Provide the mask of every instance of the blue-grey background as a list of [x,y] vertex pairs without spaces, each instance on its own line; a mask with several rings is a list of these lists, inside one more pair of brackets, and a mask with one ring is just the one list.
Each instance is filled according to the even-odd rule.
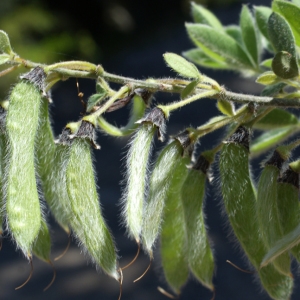
[[[15,51],[25,58],[49,63],[62,60],[83,59],[102,64],[107,72],[138,78],[175,76],[165,65],[162,56],[165,51],[179,53],[192,47],[184,28],[184,21],[191,21],[189,1],[179,0],[90,0],[81,1],[60,0],[38,1],[0,0],[0,27],[9,33]],[[94,267],[88,264],[74,241],[66,255],[60,260],[54,263],[57,274],[57,279],[48,291],[42,292],[52,278],[52,267],[34,258],[34,272],[31,280],[25,287],[17,291],[13,289],[24,282],[29,273],[29,264],[16,249],[8,237],[4,237],[2,249],[0,253],[0,299],[98,299],[117,300],[119,292],[118,283],[103,274],[97,273]],[[269,299],[267,295],[261,292],[258,284],[254,283],[254,276],[240,272],[226,263],[227,259],[246,269],[247,265],[241,258],[240,252],[234,239],[229,233],[227,223],[221,213],[218,183],[216,179],[208,188],[205,208],[210,237],[214,245],[216,264],[214,283],[216,290],[215,300],[255,299],[262,300]],[[126,146],[128,139],[114,138],[98,133],[98,141],[101,145],[101,150],[95,152],[95,156],[101,204],[107,221],[114,234],[121,259],[120,264],[124,265],[132,259],[136,251],[136,245],[124,235],[124,229],[120,223],[120,209],[118,205],[121,193],[119,184],[123,177],[123,159],[127,150]],[[157,285],[169,290],[161,274],[158,256],[146,276],[137,283],[131,282],[143,273],[150,261],[142,252],[136,262],[124,272],[123,294],[121,299],[128,300],[168,299],[157,291]],[[51,110],[55,134],[58,135],[66,123],[78,119],[81,109],[74,78],[57,85],[52,92],[54,104]],[[173,134],[191,125],[198,126],[206,121],[217,112],[214,101],[204,100],[172,113],[168,128],[168,134]],[[221,20],[225,24],[237,24],[242,4],[259,5],[269,5],[271,1],[203,1]],[[231,72],[202,70],[208,75],[212,77],[232,91],[251,93],[259,93],[262,88],[249,79],[244,79]],[[212,299],[212,294],[192,278],[182,290],[181,299]],[[68,238],[49,216],[53,237],[53,258],[62,253],[68,242]],[[209,149],[221,140],[222,131],[206,136],[201,142],[199,150]],[[90,80],[78,80],[85,99],[94,92],[95,84]],[[110,121],[121,125],[126,123],[127,110],[107,115]],[[15,80],[17,75],[0,78],[1,94],[3,98],[9,90],[9,82]],[[155,103],[163,103],[177,99],[177,95],[165,95],[159,92],[155,97]],[[296,289],[292,299],[299,299],[297,295],[299,278],[295,278]],[[253,168],[255,174],[259,171],[257,166]],[[156,151],[162,146],[157,144]]]

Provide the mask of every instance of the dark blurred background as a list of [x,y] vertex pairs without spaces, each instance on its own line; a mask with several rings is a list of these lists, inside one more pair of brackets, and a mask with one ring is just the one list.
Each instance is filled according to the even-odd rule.
[[[102,65],[108,72],[138,78],[175,76],[164,64],[162,56],[165,51],[179,53],[192,47],[184,28],[184,22],[191,21],[189,0],[88,0],[82,1],[60,0],[0,0],[0,28],[9,34],[13,48],[20,56],[37,62],[50,63],[67,60],[86,60]],[[52,279],[52,267],[34,258],[34,271],[31,281],[24,287],[17,291],[13,289],[26,280],[30,270],[28,262],[16,251],[11,241],[4,236],[0,258],[1,262],[0,275],[0,299],[97,299],[117,300],[119,292],[118,283],[103,274],[98,274],[93,266],[88,264],[73,240],[67,255],[55,263],[57,279],[47,292],[42,291]],[[207,223],[211,239],[214,245],[215,258],[217,263],[214,281],[216,289],[215,300],[254,299],[264,300],[269,299],[254,282],[254,276],[239,271],[226,263],[227,259],[247,270],[247,265],[241,258],[240,252],[229,232],[226,220],[221,215],[218,184],[215,180],[213,185],[208,187],[206,205]],[[121,259],[121,265],[128,263],[134,256],[137,250],[134,242],[126,238],[120,222],[118,205],[121,193],[119,183],[122,179],[122,160],[125,154],[127,139],[113,138],[99,134],[97,139],[102,148],[95,153],[100,199],[106,219],[115,236]],[[146,276],[136,283],[131,282],[141,275],[149,263],[148,258],[142,253],[134,264],[124,272],[123,300],[135,300],[168,299],[157,291],[157,285],[169,291],[160,269],[158,256]],[[82,107],[78,98],[75,78],[54,86],[52,94],[53,101],[52,114],[55,134],[58,135],[68,121],[77,121]],[[198,126],[217,113],[215,102],[207,100],[195,103],[171,115],[167,134],[173,134],[191,125]],[[206,0],[197,2],[205,5],[215,13],[224,24],[237,24],[242,4],[257,5],[269,5],[270,1]],[[233,72],[201,70],[234,92],[259,93],[262,88],[249,79],[240,78]],[[212,299],[212,294],[192,278],[183,289],[180,299]],[[49,216],[53,237],[53,258],[62,253],[68,242],[68,238]],[[3,100],[9,91],[11,83],[15,82],[18,74],[15,73],[0,79],[0,96]],[[223,135],[221,131],[206,137],[202,140],[198,150],[206,150],[217,144]],[[85,99],[95,92],[95,84],[91,79],[90,80],[78,80]],[[111,122],[122,125],[126,122],[126,109],[106,115]],[[154,101],[162,103],[176,99],[176,95],[157,94]],[[293,299],[299,298],[295,291]],[[162,148],[158,143],[156,150]]]

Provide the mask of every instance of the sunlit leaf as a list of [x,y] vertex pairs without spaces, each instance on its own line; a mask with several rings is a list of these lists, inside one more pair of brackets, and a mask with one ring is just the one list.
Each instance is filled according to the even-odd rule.
[[290,26],[296,41],[296,45],[300,46],[300,28],[299,24],[300,16],[300,11],[299,2],[298,5],[287,1],[277,0],[273,1],[272,5],[273,11],[277,12],[278,13],[285,18],[286,21],[288,22]]
[[223,27],[221,23],[215,15],[210,11],[205,8],[201,5],[193,3],[192,4],[192,12],[193,18],[195,23],[205,24],[210,26],[219,30],[223,30]]
[[265,67],[270,68],[272,67],[272,63],[273,59],[267,59],[265,60],[260,63],[260,65]]
[[241,45],[243,45],[243,39],[241,31],[241,27],[240,27],[236,25],[225,26],[225,32]]
[[4,64],[8,61],[9,61],[10,58],[9,55],[5,54],[0,54],[0,65]]
[[205,54],[204,51],[199,48],[196,48],[183,52],[183,56],[184,56],[188,59],[194,63],[203,67],[217,69],[229,69],[229,67],[226,63],[222,61],[218,61]]
[[264,85],[268,85],[276,83],[281,80],[279,79],[275,73],[271,71],[267,71],[263,73],[256,79],[256,82]]
[[225,115],[230,116],[234,116],[235,112],[234,113],[234,108],[233,103],[225,100],[219,100],[217,103],[217,107],[219,111],[223,113]]
[[262,6],[254,6],[255,12],[255,16],[256,22],[260,31],[264,37],[268,40],[269,40],[268,25],[268,20],[272,12],[272,10],[270,7]]
[[237,69],[242,68],[251,69],[255,68],[248,57],[246,53],[240,45],[231,37],[217,30],[206,25],[200,24],[186,24],[187,31],[190,37],[195,43],[199,47],[209,56],[220,61],[223,61],[231,65],[231,68]]
[[256,29],[254,23],[254,21],[249,9],[246,5],[244,5],[241,12],[240,19],[240,24],[243,41],[246,49],[250,56],[253,61],[254,64],[258,65],[259,58],[260,54],[260,43],[257,36]]
[[0,31],[0,52],[8,54],[11,54],[12,52],[12,51],[9,38],[6,32],[5,32],[1,30]]
[[199,80],[195,80],[190,83],[182,90],[181,95],[181,99],[185,99],[187,97],[194,91],[196,87],[199,82]]
[[291,29],[288,23],[282,16],[277,13],[273,12],[270,17],[268,21],[268,29],[270,40],[272,44],[276,50],[276,52],[283,51],[285,51],[289,53],[296,59],[296,51],[295,40]]
[[200,78],[201,76],[200,72],[199,71],[195,65],[189,62],[184,58],[174,53],[166,53],[163,55],[166,62],[173,70],[179,74],[184,77],[191,78]]

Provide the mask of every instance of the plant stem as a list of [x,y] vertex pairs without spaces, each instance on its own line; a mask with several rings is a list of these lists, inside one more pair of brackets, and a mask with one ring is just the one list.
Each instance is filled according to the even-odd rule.
[[126,85],[127,86],[122,86],[106,103],[93,113],[90,115],[93,115],[97,117],[101,115],[117,100],[122,97],[125,93],[129,91],[130,88]]
[[258,96],[243,94],[226,91],[223,90],[222,93],[218,94],[211,98],[214,98],[220,100],[222,99],[239,103],[255,103],[260,104],[264,106],[269,106],[294,107],[300,107],[300,99],[296,98],[289,99],[287,98],[277,98],[262,96]]
[[[102,67],[86,62],[77,61],[69,62],[63,62],[47,66],[26,60],[16,55],[9,63],[13,65],[22,65],[28,68],[33,68],[37,66],[42,66],[49,72],[62,74],[62,79],[66,79],[70,77],[96,79],[99,77],[109,82],[120,83],[118,84],[125,85],[130,84],[132,88],[143,88],[153,92],[181,93],[182,91],[190,81],[178,79],[154,79],[140,80],[113,74],[103,71]],[[198,85],[193,96],[196,100],[202,97],[203,93],[207,92],[207,97],[213,99],[221,100],[222,99],[239,103],[255,103],[263,106],[284,107],[300,107],[300,98],[277,98],[262,96],[249,95],[231,92],[224,89],[220,92],[218,83],[214,86],[212,86],[206,82],[203,82]],[[213,83],[215,82],[212,78],[209,83]],[[214,94],[210,92],[214,90]],[[79,67],[82,70],[78,70]]]
[[190,97],[180,101],[174,102],[170,104],[164,105],[159,105],[158,107],[163,111],[167,118],[168,118],[169,115],[171,111],[175,110],[193,102],[197,100],[215,95],[215,94],[219,92],[215,90],[210,90],[206,91],[201,92],[203,93],[198,93]]

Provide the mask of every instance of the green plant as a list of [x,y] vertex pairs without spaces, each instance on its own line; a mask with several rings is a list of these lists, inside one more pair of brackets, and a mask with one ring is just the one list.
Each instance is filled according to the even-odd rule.
[[[290,255],[298,256],[300,229],[295,191],[299,193],[298,162],[290,162],[289,167],[281,171],[282,162],[289,159],[291,151],[298,145],[298,141],[284,145],[279,145],[300,130],[300,123],[295,114],[285,109],[292,107],[298,109],[300,93],[299,61],[300,33],[299,24],[300,10],[299,1],[274,0],[271,7],[257,6],[251,11],[246,5],[242,8],[239,26],[223,26],[213,14],[200,5],[192,4],[193,23],[186,23],[186,30],[196,48],[184,52],[184,57],[173,53],[163,54],[167,65],[177,73],[176,78],[138,80],[108,73],[99,65],[83,61],[69,61],[46,65],[24,59],[13,51],[7,33],[0,31],[0,62],[3,68],[1,76],[23,68],[31,69],[22,76],[9,95],[9,101],[1,102],[0,125],[2,206],[1,217],[6,223],[5,229],[28,260],[33,254],[49,263],[50,236],[39,200],[44,198],[56,220],[68,234],[71,230],[92,261],[109,275],[122,283],[122,270],[119,266],[113,238],[103,219],[96,189],[91,153],[91,147],[98,148],[94,135],[97,128],[111,136],[121,137],[134,133],[127,155],[125,186],[122,201],[122,215],[129,235],[153,258],[153,249],[160,234],[162,263],[166,279],[174,293],[178,293],[188,278],[188,270],[194,273],[201,283],[213,291],[213,256],[205,229],[203,203],[210,165],[218,161],[224,206],[234,233],[254,272],[272,299],[289,299],[294,287],[290,269]],[[49,90],[58,82],[73,77],[95,80],[95,92],[84,105],[84,116],[80,116],[78,121],[67,124],[58,140],[54,141],[48,114]],[[163,142],[166,132],[166,124],[173,111],[203,98],[216,100],[220,114],[197,128],[189,127],[171,139],[157,158],[154,165],[149,164],[155,135]],[[257,82],[265,86],[260,96],[248,95],[228,91],[216,81],[200,72],[195,64],[201,67],[237,71],[243,76],[255,78]],[[198,161],[192,147],[205,135],[224,127],[228,128],[224,141],[201,154]],[[264,166],[257,189],[249,170],[249,157],[261,154],[275,147],[276,160],[272,157]],[[104,114],[124,107],[131,102],[133,107],[127,126],[119,128],[109,123]],[[180,100],[167,104],[160,104],[151,109],[151,96],[158,92],[176,93],[180,95]],[[249,142],[249,130],[264,131],[253,142]],[[109,82],[120,84],[119,90],[111,89]],[[287,196],[286,207],[280,201]],[[293,171],[295,179],[286,178]],[[269,58],[263,59],[266,50]],[[42,187],[39,194],[37,186]]]

